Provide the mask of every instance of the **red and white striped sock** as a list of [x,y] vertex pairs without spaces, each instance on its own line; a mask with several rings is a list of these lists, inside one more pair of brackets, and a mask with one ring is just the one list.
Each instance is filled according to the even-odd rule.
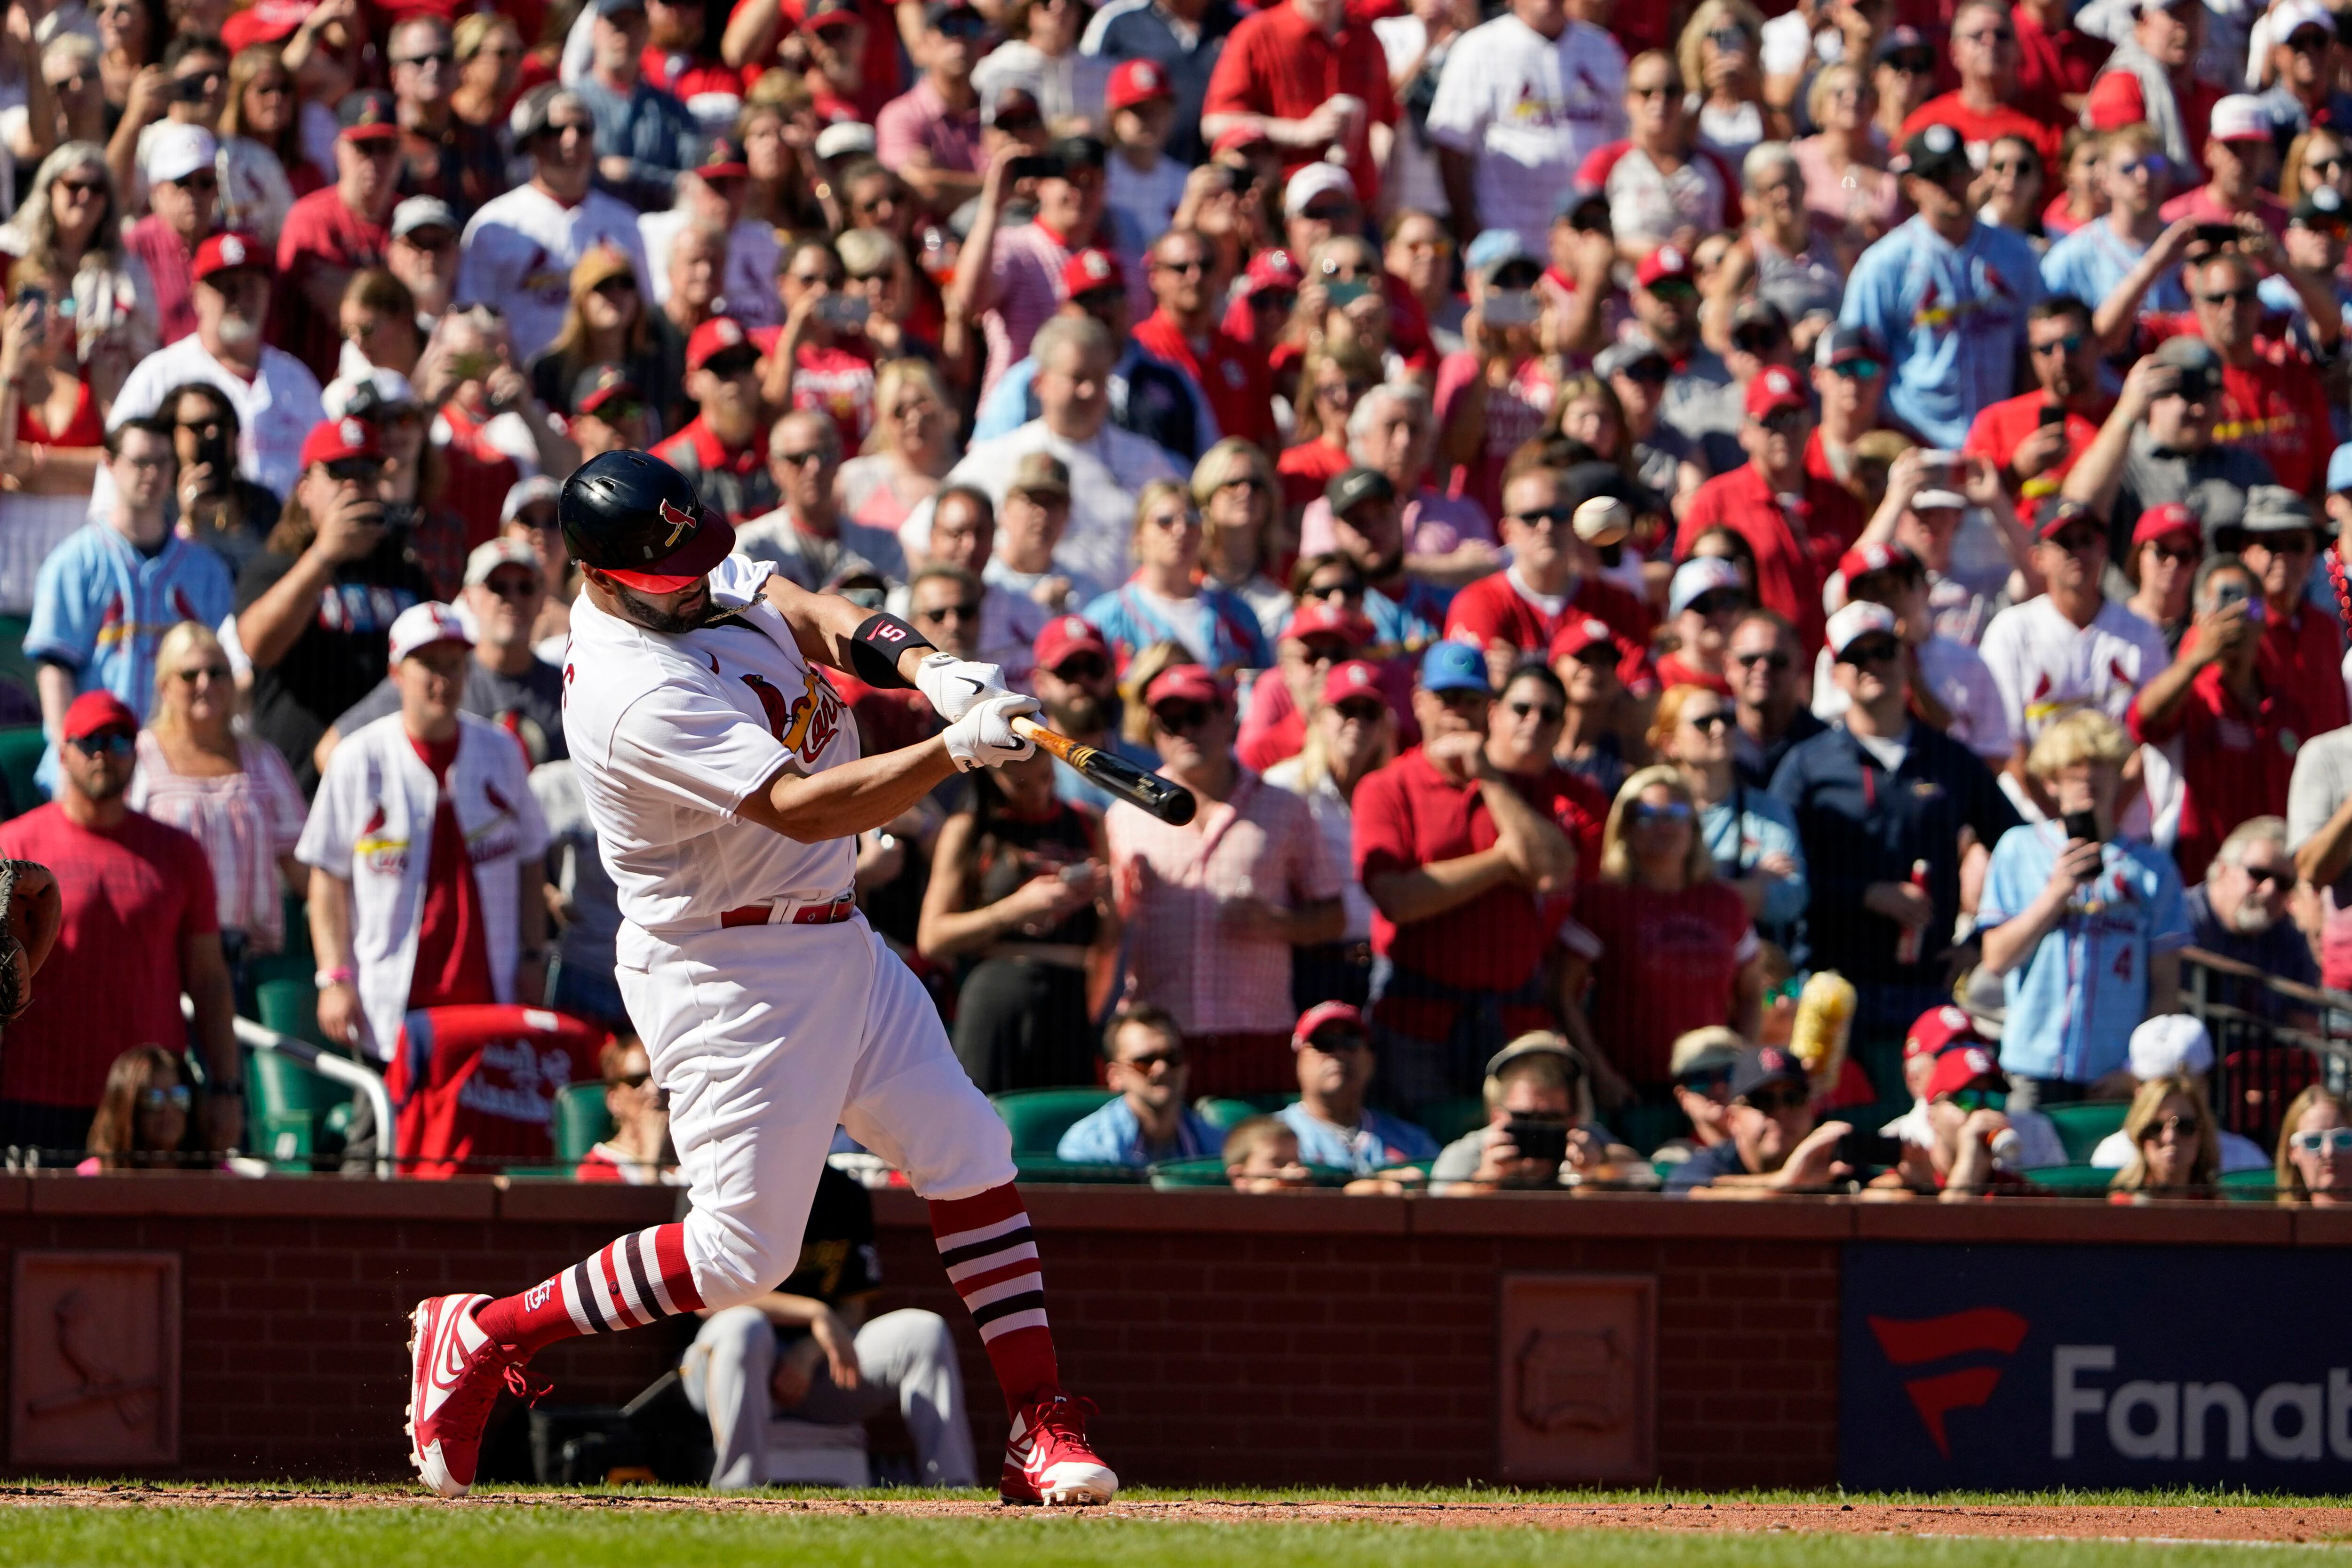
[[1012,1413],[1015,1413],[1059,1390],[1055,1348],[1046,1315],[1038,1256],[1024,1205],[1010,1183],[969,1198],[929,1201],[929,1209],[937,1246],[950,1279],[972,1316]]
[[614,1331],[647,1325],[660,1319],[698,1310],[703,1305],[685,1254],[683,1224],[672,1222],[622,1237],[579,1263],[520,1294],[492,1301],[478,1309],[476,1322],[498,1342],[519,1345],[528,1353],[575,1335]]

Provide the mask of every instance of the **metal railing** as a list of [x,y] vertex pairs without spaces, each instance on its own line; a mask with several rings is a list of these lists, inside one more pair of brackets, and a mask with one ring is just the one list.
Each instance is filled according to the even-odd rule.
[[[293,1037],[284,1036],[240,1016],[233,1019],[236,1038],[247,1050],[278,1054],[330,1080],[348,1087],[366,1097],[373,1113],[379,1152],[374,1162],[374,1174],[389,1179],[395,1173],[390,1153],[391,1131],[395,1124],[388,1091],[381,1076],[352,1059]],[[193,1022],[194,1003],[184,994],[182,1002],[183,1013]]]
[[2210,1085],[2215,1110],[2227,1129],[2248,1137],[2266,1149],[2274,1147],[2286,1106],[2302,1089],[2316,1081],[2341,1091],[2352,1083],[2352,994],[2297,984],[2204,950],[2190,948],[2182,953],[2181,1000],[2183,1010],[2199,1018],[2211,1037],[2216,1059]]

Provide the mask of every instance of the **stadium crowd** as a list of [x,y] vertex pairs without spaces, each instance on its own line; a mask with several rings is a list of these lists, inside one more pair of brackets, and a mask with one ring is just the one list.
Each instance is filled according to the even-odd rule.
[[[2098,1156],[2119,1197],[2202,1194],[2242,1168],[2319,1203],[2352,1188],[2352,1107],[2323,1076],[2247,1141],[2208,1098],[2215,1043],[2180,1007],[2180,953],[2192,945],[2288,982],[2352,989],[2352,604],[2340,526],[2352,517],[2352,6],[2211,0],[10,0],[0,32],[0,606],[23,650],[0,715],[44,737],[0,833],[42,960],[0,1047],[0,1145],[108,1170],[254,1149],[235,1018],[260,1018],[381,1070],[396,1125],[356,1108],[345,1153],[419,1175],[551,1163],[560,1090],[601,1080],[609,1119],[580,1179],[665,1180],[664,1104],[613,984],[615,898],[564,742],[564,640],[576,575],[556,521],[561,481],[597,452],[648,448],[681,469],[748,555],[1002,668],[1064,734],[1165,773],[1201,804],[1171,827],[1043,757],[959,780],[858,846],[855,900],[926,979],[972,1079],[988,1093],[1100,1089],[1054,1130],[1061,1167],[1196,1166],[1244,1189],[1619,1185],[1725,1198],[1839,1189],[1950,1200],[2023,1194],[2064,1157],[2053,1113],[2127,1103]],[[919,696],[832,678],[870,751],[938,728]],[[774,729],[825,721],[814,693],[768,693]]]

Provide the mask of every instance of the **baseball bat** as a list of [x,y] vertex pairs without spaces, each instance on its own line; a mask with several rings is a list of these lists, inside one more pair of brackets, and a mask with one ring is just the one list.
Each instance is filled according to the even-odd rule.
[[1116,755],[1076,742],[1021,716],[1011,720],[1013,729],[1100,787],[1171,826],[1186,826],[1196,815],[1197,802],[1191,791]]

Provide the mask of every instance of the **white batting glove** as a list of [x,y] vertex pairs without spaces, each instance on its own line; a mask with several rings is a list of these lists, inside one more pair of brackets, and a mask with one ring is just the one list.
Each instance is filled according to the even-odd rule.
[[978,700],[964,716],[950,725],[941,735],[960,771],[968,773],[976,767],[992,767],[1030,757],[1035,750],[1034,742],[1013,731],[1012,718],[1038,711],[1041,704],[1034,698],[1000,691]]
[[965,660],[942,651],[927,655],[919,665],[915,684],[942,719],[951,724],[962,720],[981,700],[1008,695],[1001,666],[992,663]]

